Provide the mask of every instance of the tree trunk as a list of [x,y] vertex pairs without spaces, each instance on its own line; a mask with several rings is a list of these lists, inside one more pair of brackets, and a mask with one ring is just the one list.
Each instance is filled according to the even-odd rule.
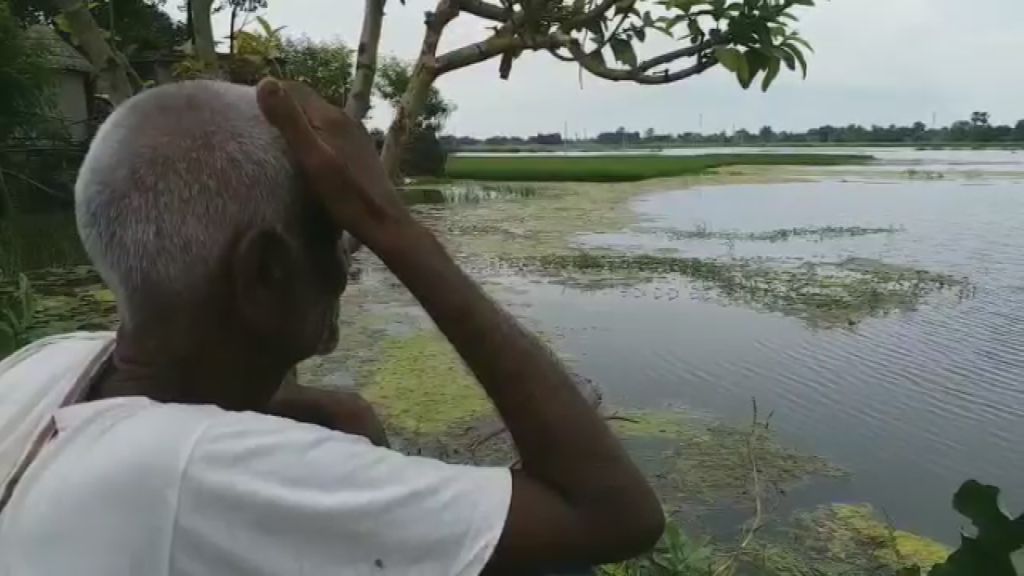
[[229,47],[229,54],[235,55],[236,21],[238,9],[234,4],[231,8],[230,18]]
[[378,57],[378,50],[384,14],[385,0],[366,0],[361,36],[358,48],[356,69],[351,90],[346,103],[346,112],[352,117],[358,120],[363,120],[369,111],[373,85]]
[[216,74],[218,67],[217,58],[212,26],[211,14],[213,0],[192,0],[192,18],[194,33],[194,40],[193,47],[197,57],[211,74]]
[[432,85],[438,74],[436,52],[443,31],[447,24],[459,14],[459,8],[457,0],[439,0],[435,11],[427,13],[425,19],[425,31],[420,54],[416,62],[408,85],[395,112],[395,116],[388,130],[382,152],[382,160],[389,173],[395,181],[400,174],[402,148],[412,128],[420,116]]
[[186,29],[186,34],[188,41],[194,44],[195,38],[192,14],[192,0],[186,0],[185,6],[186,14],[186,21],[185,25]]
[[384,165],[394,181],[400,177],[400,171],[402,150],[410,132],[421,114],[436,76],[432,68],[425,66],[418,61],[410,78],[409,84],[395,112],[395,116],[388,129],[381,154]]
[[54,5],[60,10],[66,21],[70,32],[82,49],[86,56],[109,91],[108,95],[114,105],[119,105],[134,94],[132,78],[134,76],[126,59],[121,55],[108,43],[105,31],[97,24],[84,0],[54,0]]

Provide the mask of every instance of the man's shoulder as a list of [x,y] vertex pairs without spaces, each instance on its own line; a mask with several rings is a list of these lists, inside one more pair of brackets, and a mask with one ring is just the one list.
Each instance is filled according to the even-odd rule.
[[33,370],[45,373],[58,372],[69,364],[91,358],[116,339],[113,332],[77,332],[46,337],[32,342],[0,361],[0,379],[11,373],[26,370]]

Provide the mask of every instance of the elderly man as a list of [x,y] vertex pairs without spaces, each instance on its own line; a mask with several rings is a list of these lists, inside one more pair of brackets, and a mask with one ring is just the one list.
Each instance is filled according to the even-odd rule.
[[[35,343],[0,365],[0,575],[476,574],[482,571],[528,573],[553,567],[620,560],[652,547],[664,527],[660,506],[646,482],[550,351],[484,295],[399,201],[363,127],[303,87],[266,81],[257,90],[223,83],[193,82],[151,89],[121,106],[101,128],[82,167],[75,192],[79,230],[91,259],[117,298],[122,325],[117,335],[75,334]],[[457,466],[396,453],[367,441],[384,442],[373,416],[350,397],[282,394],[279,384],[298,361],[335,346],[337,305],[347,274],[337,248],[343,230],[365,243],[413,293],[470,367],[504,419],[522,456],[522,470]]]

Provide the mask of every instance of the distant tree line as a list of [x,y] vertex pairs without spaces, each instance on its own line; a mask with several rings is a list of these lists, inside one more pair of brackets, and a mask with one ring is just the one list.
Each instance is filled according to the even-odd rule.
[[[1024,118],[1013,125],[993,125],[988,112],[978,111],[971,114],[970,119],[957,121],[946,127],[931,128],[920,121],[908,126],[864,126],[853,124],[845,126],[824,125],[801,132],[778,131],[767,125],[756,132],[741,129],[732,133],[722,132],[707,134],[688,132],[676,134],[658,133],[651,127],[642,132],[626,130],[623,126],[612,132],[602,132],[591,138],[571,140],[577,144],[591,143],[607,146],[670,145],[813,144],[878,144],[917,143],[921,144],[970,143],[1009,143],[1024,142]],[[441,139],[447,147],[557,145],[564,145],[562,134],[536,134],[527,138],[512,136],[493,136],[481,139],[476,138],[447,136]]]

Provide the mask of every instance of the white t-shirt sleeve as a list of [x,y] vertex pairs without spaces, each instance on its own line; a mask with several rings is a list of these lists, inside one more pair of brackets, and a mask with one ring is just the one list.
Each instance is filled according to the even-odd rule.
[[489,560],[504,526],[511,495],[511,475],[507,469],[457,466],[374,447],[365,439],[273,417],[251,414],[226,414],[210,422],[198,436],[183,471],[170,551],[170,575],[327,575],[354,574],[477,575]]

